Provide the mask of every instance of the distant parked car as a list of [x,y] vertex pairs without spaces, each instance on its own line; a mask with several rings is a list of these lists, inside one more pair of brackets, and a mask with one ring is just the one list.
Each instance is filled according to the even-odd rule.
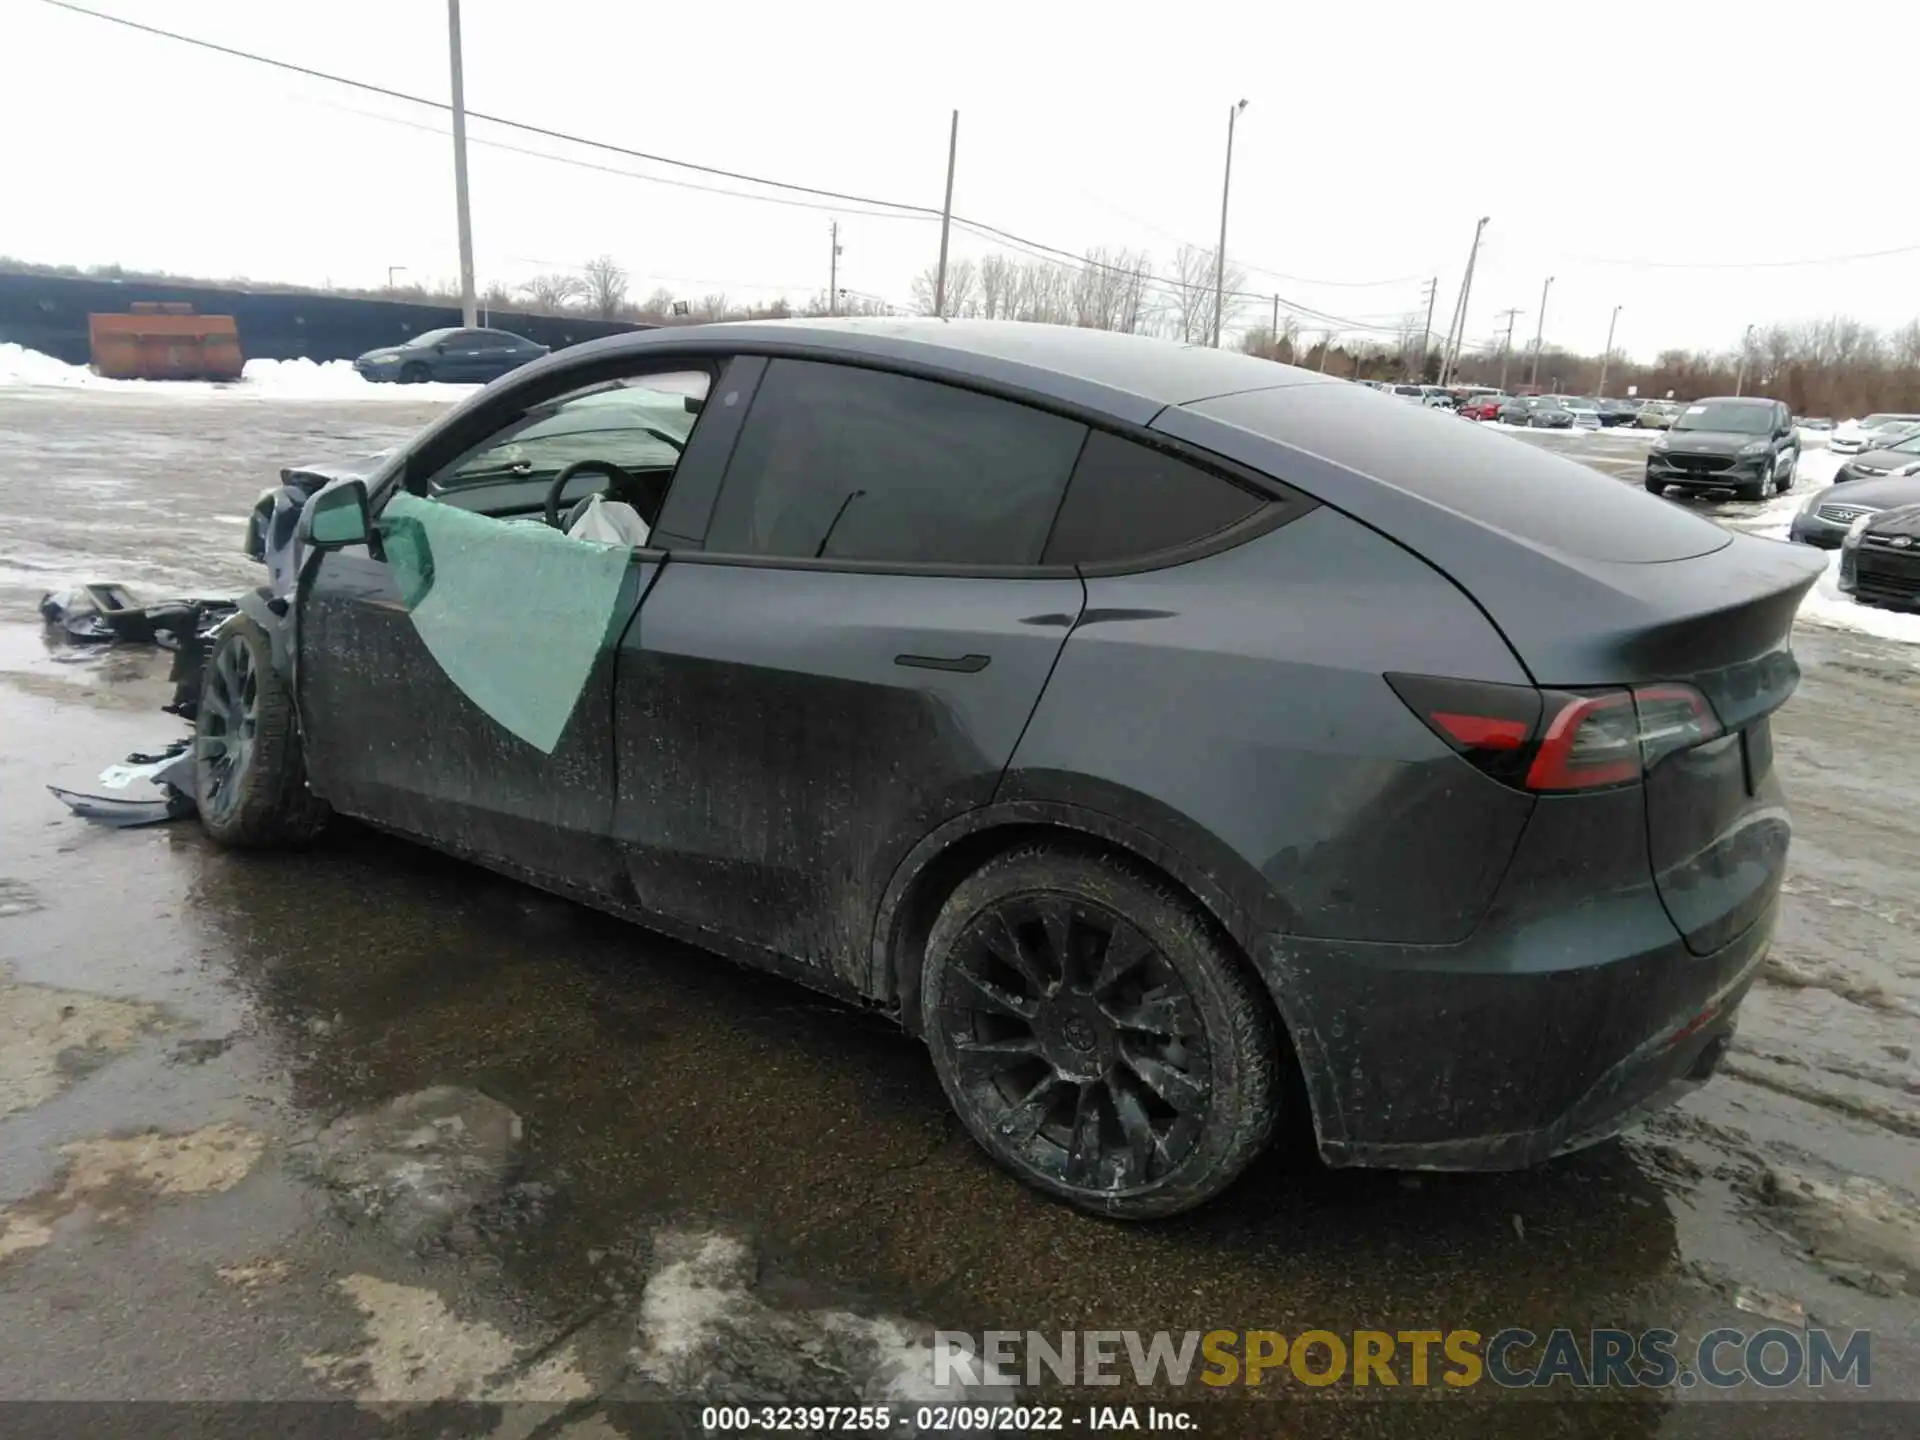
[[1838,581],[1840,590],[1862,603],[1909,610],[1920,609],[1920,504],[1909,504],[1867,515],[1855,521],[1844,538]]
[[1602,425],[1610,428],[1631,425],[1636,417],[1641,403],[1636,400],[1616,398],[1601,398],[1597,401]]
[[1844,454],[1857,453],[1876,448],[1882,442],[1897,438],[1920,426],[1920,414],[1906,413],[1873,413],[1857,421],[1847,421],[1835,427],[1828,444],[1833,451]]
[[448,328],[425,332],[400,345],[368,351],[353,362],[357,372],[369,381],[408,383],[439,381],[459,383],[486,383],[550,352],[547,347],[504,330]]
[[1556,397],[1528,396],[1515,398],[1502,408],[1499,417],[1503,423],[1538,428],[1572,428],[1573,416]]
[[1463,417],[1478,421],[1494,420],[1500,418],[1503,408],[1511,403],[1511,398],[1497,393],[1477,395],[1463,400],[1459,405],[1456,412]]
[[1437,385],[1420,385],[1424,398],[1424,404],[1429,407],[1453,409],[1456,403],[1456,398],[1449,390]]
[[1570,415],[1572,428],[1595,430],[1603,427],[1598,401],[1588,397],[1554,397],[1559,399],[1562,406]]
[[1854,524],[1881,512],[1905,506],[1920,505],[1920,474],[1894,473],[1879,477],[1846,481],[1814,492],[1794,517],[1790,527],[1790,539],[1825,549],[1840,548]]
[[1384,387],[1389,393],[1406,402],[1424,406],[1426,398],[1425,387],[1416,384],[1402,383]]
[[1771,492],[1790,490],[1800,448],[1787,405],[1761,397],[1722,397],[1700,400],[1686,406],[1665,435],[1654,441],[1645,466],[1645,489],[1658,494],[1671,485],[1690,490],[1731,489],[1743,500],[1762,500]]
[[1663,400],[1653,400],[1643,405],[1635,416],[1633,423],[1637,428],[1668,429],[1682,409],[1677,403]]
[[1796,428],[1806,431],[1823,433],[1832,431],[1836,428],[1835,423],[1831,418],[1823,417],[1795,417]]
[[1845,459],[1834,474],[1834,485],[1857,480],[1873,478],[1893,473],[1920,462],[1920,429],[1899,440]]

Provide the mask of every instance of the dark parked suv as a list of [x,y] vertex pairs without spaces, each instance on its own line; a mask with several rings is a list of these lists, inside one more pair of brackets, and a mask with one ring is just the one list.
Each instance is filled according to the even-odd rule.
[[892,321],[715,325],[614,338],[556,353],[472,398],[361,477],[298,471],[297,584],[248,596],[209,654],[196,728],[196,795],[208,834],[230,846],[302,841],[340,811],[888,1013],[927,1044],[944,1090],[977,1142],[1023,1180],[1102,1214],[1135,1218],[1179,1212],[1224,1188],[1267,1143],[1284,1096],[1302,1094],[1330,1163],[1472,1169],[1520,1166],[1595,1140],[1712,1073],[1770,941],[1790,831],[1772,766],[1769,718],[1797,683],[1788,630],[1821,560],[1806,549],[1738,536],[1553,454],[1362,387],[1249,357],[1114,334],[1022,324]]
[[1693,402],[1682,409],[1664,435],[1654,441],[1646,463],[1645,489],[1659,494],[1671,485],[1690,490],[1732,489],[1743,500],[1757,500],[1791,488],[1799,453],[1799,443],[1789,407],[1782,402],[1756,397],[1716,397]]

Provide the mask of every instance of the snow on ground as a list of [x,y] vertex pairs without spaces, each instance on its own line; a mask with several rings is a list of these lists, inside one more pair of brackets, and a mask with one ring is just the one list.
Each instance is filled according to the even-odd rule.
[[12,343],[0,343],[0,391],[20,388],[81,390],[139,395],[192,396],[227,396],[281,400],[394,400],[414,403],[455,402],[475,392],[480,386],[445,383],[411,385],[377,384],[364,380],[347,361],[331,361],[254,359],[246,362],[239,382],[152,381],[111,379],[97,375],[89,367],[73,365]]
[[1808,486],[1823,487],[1831,483],[1836,472],[1847,457],[1824,448],[1812,450],[1803,449],[1796,464],[1795,479],[1797,487]]

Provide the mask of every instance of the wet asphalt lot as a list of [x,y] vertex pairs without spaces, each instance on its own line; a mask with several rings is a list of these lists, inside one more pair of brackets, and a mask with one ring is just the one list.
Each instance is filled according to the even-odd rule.
[[[151,594],[220,593],[257,582],[238,550],[245,510],[282,462],[359,454],[399,441],[435,409],[403,402],[301,402],[0,392],[0,1388],[0,1399],[522,1401],[454,1419],[468,1433],[596,1435],[663,1432],[670,1418],[613,1403],[667,1397],[840,1403],[914,1397],[927,1329],[1438,1329],[1824,1326],[1874,1331],[1874,1396],[1920,1399],[1920,1157],[1920,648],[1802,625],[1803,689],[1776,723],[1777,753],[1799,826],[1780,934],[1723,1075],[1626,1139],[1524,1174],[1480,1177],[1328,1172],[1286,1144],[1209,1210],[1151,1228],[1108,1225],[1047,1202],[987,1165],[951,1120],[922,1051],[877,1018],[398,842],[344,832],[297,859],[216,853],[190,824],[116,833],[75,822],[43,790],[49,781],[89,789],[100,766],[173,738],[163,656],[52,646],[33,617],[41,592],[78,579],[119,579]],[[1661,1402],[1578,1412],[1447,1407],[1462,1433],[1758,1434],[1768,1412],[1691,1391]],[[1212,1433],[1434,1434],[1433,1406],[1359,1403],[1209,1414]],[[1646,436],[1539,437],[1635,484]],[[320,1431],[333,1409],[286,1413],[271,1428]],[[1735,525],[1743,506],[1703,505]]]

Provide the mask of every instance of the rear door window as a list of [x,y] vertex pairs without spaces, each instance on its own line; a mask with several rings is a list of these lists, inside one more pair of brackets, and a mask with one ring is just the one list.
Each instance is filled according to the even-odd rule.
[[710,553],[960,567],[1029,566],[1037,564],[1087,431],[1079,422],[954,386],[881,371],[806,361],[773,361],[752,403],[719,495],[705,547]]
[[1089,434],[1043,556],[1047,564],[1105,564],[1134,560],[1203,540],[1249,518],[1272,501],[1171,454],[1099,430]]

